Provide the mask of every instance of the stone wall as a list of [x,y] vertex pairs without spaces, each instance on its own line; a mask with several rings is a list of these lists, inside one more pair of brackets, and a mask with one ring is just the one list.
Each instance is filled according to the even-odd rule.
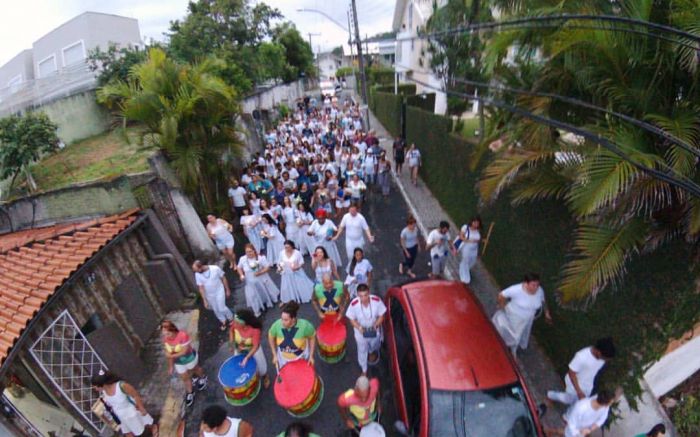
[[297,99],[302,97],[306,94],[308,89],[312,89],[313,86],[309,86],[308,81],[303,79],[291,83],[278,85],[263,91],[258,92],[252,95],[247,97],[241,102],[241,106],[244,113],[252,114],[254,110],[268,110],[276,107],[283,103],[291,107]]
[[88,91],[50,102],[34,110],[46,113],[51,120],[58,125],[58,136],[66,145],[82,139],[105,132],[110,127],[110,117],[107,111],[96,103],[95,91]]

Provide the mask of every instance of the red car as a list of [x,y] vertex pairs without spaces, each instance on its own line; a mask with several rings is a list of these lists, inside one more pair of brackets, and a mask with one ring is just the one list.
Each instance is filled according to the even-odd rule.
[[385,322],[386,342],[395,383],[395,395],[399,418],[403,423],[409,435],[424,437],[544,437],[534,402],[514,361],[477,299],[468,287],[460,282],[429,280],[409,283],[389,289],[385,298],[388,310]]

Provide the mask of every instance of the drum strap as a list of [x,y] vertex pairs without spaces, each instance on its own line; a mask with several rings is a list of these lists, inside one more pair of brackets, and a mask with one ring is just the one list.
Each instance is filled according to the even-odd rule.
[[290,329],[282,329],[283,340],[278,346],[280,350],[288,353],[292,353],[298,356],[302,355],[303,351],[294,343],[294,338],[298,329],[296,326]]

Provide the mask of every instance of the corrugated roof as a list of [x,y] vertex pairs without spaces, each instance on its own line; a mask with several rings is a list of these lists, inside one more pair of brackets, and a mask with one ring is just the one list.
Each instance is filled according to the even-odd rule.
[[27,325],[56,290],[82,265],[106,244],[131,225],[136,219],[137,210],[131,210],[124,213],[79,223],[63,224],[0,235],[0,362],[4,362],[11,349]]

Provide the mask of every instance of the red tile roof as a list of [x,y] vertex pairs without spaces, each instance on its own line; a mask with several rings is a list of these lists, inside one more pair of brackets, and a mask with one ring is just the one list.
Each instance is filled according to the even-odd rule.
[[136,214],[138,210],[131,210],[124,213],[79,223],[63,224],[0,235],[0,362],[4,362],[11,349],[27,325],[54,292],[83,264],[105,245],[133,223],[137,218]]

